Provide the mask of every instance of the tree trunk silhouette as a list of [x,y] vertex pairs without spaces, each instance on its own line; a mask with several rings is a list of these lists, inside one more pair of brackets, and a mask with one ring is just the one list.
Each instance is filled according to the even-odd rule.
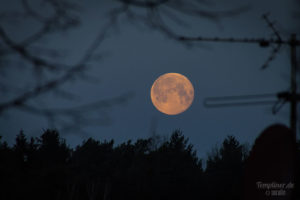
[[111,179],[107,179],[105,184],[104,191],[103,200],[108,200],[112,198],[110,196],[111,192],[111,185],[112,187]]

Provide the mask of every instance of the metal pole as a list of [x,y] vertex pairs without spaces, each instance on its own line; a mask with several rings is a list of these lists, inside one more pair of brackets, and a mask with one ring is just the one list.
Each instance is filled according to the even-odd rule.
[[291,37],[290,41],[291,59],[291,89],[290,116],[290,127],[294,135],[295,139],[298,137],[296,137],[297,135],[297,92],[296,73],[297,64],[296,57],[296,34],[292,34]]
[[[297,68],[296,47],[300,45],[300,41],[296,39],[296,34],[291,34],[290,40],[282,40],[275,29],[271,27],[274,32],[278,37],[278,39],[251,38],[229,38],[207,37],[186,37],[180,36],[182,37],[177,38],[182,41],[197,41],[218,42],[241,43],[254,43],[258,44],[262,47],[268,47],[272,44],[280,45],[274,49],[273,48],[273,52],[267,61],[267,63],[274,58],[274,54],[278,53],[281,44],[282,45],[290,45],[291,65],[291,70],[290,91],[287,93],[277,95],[279,100],[283,98],[284,102],[287,101],[290,103],[290,128],[294,136],[295,141],[297,138],[297,102],[300,101],[300,94],[297,94],[297,86],[296,77],[297,73],[296,72]],[[205,105],[211,107],[223,106],[246,105],[253,104],[251,103],[237,103],[231,104],[233,103],[227,104],[207,104],[208,100],[212,100],[214,98],[209,98],[205,101]],[[276,108],[275,112],[279,111]],[[280,107],[283,105],[281,102]],[[262,103],[267,103],[266,101]],[[262,67],[265,68],[265,66]],[[257,102],[260,103],[262,102]],[[274,106],[273,109],[274,111]]]

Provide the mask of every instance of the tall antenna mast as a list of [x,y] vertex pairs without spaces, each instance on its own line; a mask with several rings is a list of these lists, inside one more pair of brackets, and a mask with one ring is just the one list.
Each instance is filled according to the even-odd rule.
[[[274,104],[273,109],[273,114],[276,114],[279,110],[286,102],[290,102],[290,127],[296,141],[297,125],[297,104],[300,100],[300,95],[297,91],[297,86],[296,73],[297,69],[296,48],[298,46],[300,46],[300,41],[296,39],[296,34],[291,34],[290,38],[286,40],[282,39],[279,33],[276,29],[273,22],[268,19],[268,14],[264,14],[263,19],[267,22],[268,26],[272,31],[276,38],[267,38],[269,39],[261,38],[225,38],[213,37],[215,38],[207,37],[179,37],[178,39],[182,41],[195,41],[218,42],[241,43],[255,44],[259,44],[263,48],[268,47],[272,44],[276,46],[272,50],[270,55],[266,61],[262,66],[262,70],[263,69],[267,68],[269,64],[276,56],[280,49],[282,45],[287,45],[290,49],[291,68],[290,81],[290,90],[288,91],[278,93],[277,96],[278,101]],[[223,97],[215,97],[207,98],[203,103],[208,107],[232,106],[241,105],[251,105],[275,103],[274,101],[267,100],[263,101],[237,102],[235,100],[241,100],[257,98],[264,98],[272,96],[275,96],[275,94],[262,94],[260,95],[231,96]],[[235,102],[229,102],[234,100]]]

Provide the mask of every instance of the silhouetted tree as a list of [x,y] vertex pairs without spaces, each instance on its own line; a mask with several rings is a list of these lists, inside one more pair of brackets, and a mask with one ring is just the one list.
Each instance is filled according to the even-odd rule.
[[70,149],[68,148],[64,139],[60,138],[59,134],[57,130],[46,130],[41,136],[38,141],[40,142],[38,150],[40,158],[40,160],[44,163],[41,163],[47,165],[56,164],[63,164],[67,162],[70,157]]
[[29,145],[28,145],[26,137],[22,129],[19,134],[17,136],[15,140],[14,151],[16,155],[17,159],[18,165],[22,165],[23,163],[27,161],[28,157],[28,153]]
[[[175,130],[168,141],[164,142],[159,148],[150,155],[153,159],[151,167],[152,173],[151,177],[152,183],[152,190],[151,192],[154,198],[158,196],[163,199],[165,198],[174,199],[179,199],[192,197],[192,195],[195,195],[195,187],[197,184],[199,176],[202,174],[202,167],[201,160],[198,159],[192,145],[188,143],[188,139],[185,138],[180,130]],[[199,192],[199,187],[197,191]]]
[[215,199],[220,197],[230,199],[240,199],[240,181],[244,158],[243,147],[233,136],[227,137],[216,153],[209,156],[206,169],[202,169],[202,160],[198,158],[193,146],[180,130],[175,130],[169,138],[158,143],[153,138],[139,139],[134,143],[130,140],[114,147],[114,141],[98,141],[90,138],[79,145],[74,149],[70,149],[66,144],[65,140],[61,138],[57,130],[46,130],[38,139],[30,138],[29,142],[22,130],[17,136],[14,146],[10,147],[0,140],[0,199],[60,199],[73,200],[86,199],[90,200],[99,199],[107,200],[112,199],[150,200],[163,199],[187,199],[196,198]]
[[75,179],[71,177],[69,184],[75,184],[77,188],[82,191],[86,196],[82,198],[91,199],[96,199],[103,198],[107,184],[110,184],[110,181],[114,167],[113,162],[113,147],[114,141],[112,140],[108,142],[106,140],[102,143],[91,138],[87,139],[89,140],[83,142],[82,146],[77,146],[72,156],[71,163],[74,168],[76,168],[76,172],[77,174]]
[[297,143],[297,158],[296,169],[299,169],[297,170],[296,171],[296,177],[295,184],[296,182],[295,189],[295,199],[300,199],[300,185],[299,187],[300,179],[300,169],[299,171],[300,165],[300,140],[298,140]]
[[[8,146],[7,142],[2,142],[0,137],[0,189],[0,199],[10,199],[7,197],[14,197],[16,193],[19,189],[21,186],[16,179],[16,176],[20,175],[20,173],[18,173],[18,167],[16,164],[15,154],[12,149]],[[17,198],[13,198],[11,199],[15,199]]]
[[207,162],[207,166],[205,172],[205,180],[207,184],[207,197],[215,199],[241,199],[242,193],[242,181],[243,167],[244,161],[247,156],[246,150],[245,149],[246,147],[238,142],[234,136],[228,136],[223,142],[221,148],[215,148],[212,153],[208,157]]

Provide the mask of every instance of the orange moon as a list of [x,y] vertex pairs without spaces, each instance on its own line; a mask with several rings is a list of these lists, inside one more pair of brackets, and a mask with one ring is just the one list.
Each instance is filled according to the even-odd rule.
[[151,99],[153,104],[159,111],[168,115],[176,115],[181,113],[188,109],[191,105],[193,101],[194,97],[194,88],[191,82],[185,76],[178,73],[167,73],[158,77],[153,84],[151,88]]

